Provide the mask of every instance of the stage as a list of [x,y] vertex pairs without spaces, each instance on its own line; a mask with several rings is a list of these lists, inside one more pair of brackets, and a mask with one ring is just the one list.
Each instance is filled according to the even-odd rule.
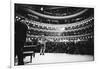
[[32,63],[25,63],[30,61],[30,56],[25,57],[24,59],[25,65],[35,64],[39,64],[52,63],[58,63],[67,62],[65,63],[70,62],[76,62],[85,61],[83,62],[88,61],[93,61],[94,59],[94,57],[90,55],[76,55],[61,53],[45,53],[45,55],[40,55],[40,53],[36,53],[34,58],[33,56],[32,59]]

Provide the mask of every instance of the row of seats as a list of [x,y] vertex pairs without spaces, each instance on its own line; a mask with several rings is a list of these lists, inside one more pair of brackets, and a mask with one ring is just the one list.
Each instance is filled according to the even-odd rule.
[[[26,21],[29,27],[32,28],[42,29],[47,30],[58,30],[56,29],[61,27],[55,27],[51,25],[52,26],[44,25],[41,24],[41,23],[33,21]],[[66,29],[64,30],[74,29],[81,28],[87,26],[91,24],[92,25],[94,21],[92,18],[91,20],[90,20],[85,23],[77,25],[66,27],[68,26],[63,27]],[[40,23],[41,25],[39,25]],[[39,24],[38,25],[38,23],[39,23]],[[72,23],[72,25],[73,25],[73,24]]]
[[[81,36],[73,37],[75,36],[71,37],[65,37],[67,36],[63,37],[65,36],[59,37],[60,36],[56,37],[54,37],[50,36],[52,37],[48,36],[50,37],[46,36],[46,38],[47,40],[53,42],[70,42],[71,41],[72,42],[85,41],[89,39],[92,39],[93,37],[93,35],[89,35],[83,36],[79,35]],[[34,35],[30,36],[32,35],[28,35],[27,38],[27,42],[34,42],[35,39],[36,41],[39,37],[40,36]]]
[[40,29],[36,30],[32,29],[28,30],[27,34],[32,35],[39,35],[52,36],[70,36],[74,35],[72,36],[76,35],[87,34],[93,32],[93,26],[88,27],[83,29],[68,31],[56,31],[58,32],[54,31],[55,32],[51,31],[51,32],[49,31],[39,30]]

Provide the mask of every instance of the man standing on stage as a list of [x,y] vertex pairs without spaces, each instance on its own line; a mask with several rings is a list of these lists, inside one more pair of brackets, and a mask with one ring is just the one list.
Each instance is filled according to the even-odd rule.
[[39,42],[41,46],[40,53],[40,55],[44,55],[46,47],[46,39],[44,35],[43,34],[40,38]]

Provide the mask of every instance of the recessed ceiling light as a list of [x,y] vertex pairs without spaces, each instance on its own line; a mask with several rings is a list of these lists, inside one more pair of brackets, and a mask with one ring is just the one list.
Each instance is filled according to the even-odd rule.
[[43,7],[42,6],[40,10],[43,11]]

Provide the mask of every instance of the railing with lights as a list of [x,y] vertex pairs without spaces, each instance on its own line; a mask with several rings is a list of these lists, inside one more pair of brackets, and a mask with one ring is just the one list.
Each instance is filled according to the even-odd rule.
[[[70,36],[45,36],[48,41],[55,42],[72,42],[77,41],[75,42],[83,41],[87,41],[88,39],[92,39],[93,37],[93,33],[89,34],[82,35]],[[28,39],[33,38],[38,38],[42,36],[32,35],[27,35],[27,38],[30,38]],[[32,41],[31,39],[30,41]]]

